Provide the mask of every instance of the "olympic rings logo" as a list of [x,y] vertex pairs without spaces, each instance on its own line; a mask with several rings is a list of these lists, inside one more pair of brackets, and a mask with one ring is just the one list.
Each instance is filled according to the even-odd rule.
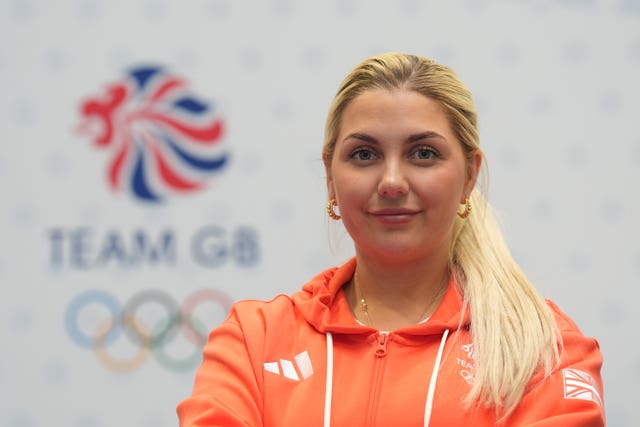
[[[151,354],[163,367],[176,372],[185,372],[198,366],[201,361],[201,353],[212,325],[207,325],[195,315],[196,307],[203,303],[211,302],[222,310],[225,318],[232,307],[232,300],[223,292],[213,289],[201,289],[189,295],[180,308],[172,296],[165,292],[157,289],[148,289],[133,295],[123,307],[111,293],[99,290],[89,290],[75,296],[68,305],[65,315],[65,328],[72,340],[81,347],[93,350],[99,362],[112,371],[117,372],[130,372],[142,366]],[[194,345],[194,350],[185,356],[176,357],[169,354],[166,349],[175,339],[179,332]],[[113,344],[124,334],[132,344],[135,350],[128,349],[126,357],[117,357],[111,347],[118,347]],[[95,314],[105,310],[109,313],[105,319]],[[158,307],[163,314],[158,317]],[[94,319],[87,319],[88,315],[93,315]],[[150,323],[149,317],[157,318]]]

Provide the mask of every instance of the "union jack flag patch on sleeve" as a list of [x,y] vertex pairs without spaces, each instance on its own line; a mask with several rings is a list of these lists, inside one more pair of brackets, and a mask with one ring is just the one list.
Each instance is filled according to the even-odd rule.
[[564,389],[564,399],[576,399],[592,401],[602,407],[602,401],[596,383],[589,374],[581,370],[575,369],[563,369]]

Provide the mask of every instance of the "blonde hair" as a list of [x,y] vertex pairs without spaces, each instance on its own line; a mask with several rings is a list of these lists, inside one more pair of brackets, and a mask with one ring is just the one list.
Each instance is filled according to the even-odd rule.
[[[466,220],[457,219],[454,227],[449,256],[450,269],[457,279],[464,301],[464,307],[469,309],[471,320],[470,327],[475,357],[475,381],[466,399],[467,407],[476,404],[494,408],[503,420],[515,409],[522,397],[527,385],[536,371],[541,368],[547,376],[559,359],[558,344],[560,340],[553,314],[512,257],[488,204],[477,187],[470,196],[473,212]],[[326,164],[331,164],[343,113],[351,101],[364,92],[374,89],[414,91],[436,101],[444,108],[454,133],[461,145],[469,163],[480,149],[476,110],[470,92],[451,69],[430,59],[401,53],[390,53],[370,58],[357,65],[344,79],[329,110],[326,124],[323,157]]]

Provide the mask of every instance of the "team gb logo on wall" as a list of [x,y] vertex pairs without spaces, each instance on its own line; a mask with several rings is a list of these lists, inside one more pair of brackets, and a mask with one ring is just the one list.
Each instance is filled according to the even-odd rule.
[[126,191],[143,202],[159,202],[173,194],[197,191],[204,187],[209,177],[224,168],[229,158],[222,143],[225,128],[223,121],[214,107],[190,92],[184,79],[171,74],[159,67],[138,67],[128,72],[123,79],[109,85],[104,95],[87,99],[81,105],[82,122],[79,128],[80,132],[90,135],[97,147],[109,150],[110,156],[106,174],[109,185],[115,192]]

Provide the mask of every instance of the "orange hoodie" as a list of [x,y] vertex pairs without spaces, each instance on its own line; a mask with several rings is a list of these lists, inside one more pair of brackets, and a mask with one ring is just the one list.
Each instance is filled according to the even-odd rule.
[[[212,332],[204,351],[204,360],[196,375],[192,396],[180,403],[177,409],[181,427],[238,426],[495,426],[496,420],[494,409],[476,408],[466,411],[463,401],[473,382],[474,360],[467,315],[463,317],[461,299],[452,281],[439,307],[427,322],[386,333],[357,324],[340,287],[351,278],[355,268],[355,259],[341,267],[330,269],[317,276],[291,297],[281,295],[269,302],[246,301],[236,304],[227,320]],[[597,341],[582,335],[574,323],[550,302],[565,344],[560,364],[547,379],[538,376],[529,384],[525,395],[517,408],[502,425],[508,426],[552,427],[605,426],[600,371],[602,360]]]

